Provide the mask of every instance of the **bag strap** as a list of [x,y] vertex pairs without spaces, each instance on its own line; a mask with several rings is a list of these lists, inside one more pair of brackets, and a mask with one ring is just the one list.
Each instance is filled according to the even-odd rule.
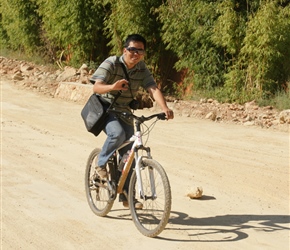
[[[134,99],[132,92],[130,81],[130,79],[128,75],[127,71],[124,64],[120,61],[118,55],[117,58],[117,62],[120,63],[125,74],[126,79],[128,82],[129,87],[132,99]],[[110,109],[115,103],[117,99],[121,96],[122,92],[122,90],[118,91],[118,92],[113,101],[110,105],[108,109]]]
[[118,92],[111,104],[109,106],[107,110],[111,109],[115,103],[117,99],[121,96],[122,92],[122,90],[118,91]]
[[126,69],[124,64],[121,62],[120,62],[123,70],[125,74],[126,78],[126,81],[127,79],[129,83],[129,77]]
[[[106,112],[108,112],[109,108],[110,110],[116,102],[119,97],[121,96],[122,92],[122,90],[119,90],[117,94],[110,105],[109,106]],[[117,62],[119,62],[119,57],[117,57]]]
[[[124,73],[125,73],[126,81],[127,79],[128,83],[132,99],[134,99],[132,91],[130,82],[130,78],[129,77],[125,66],[124,63],[123,63],[119,61],[121,65]],[[119,58],[117,59],[119,60]]]

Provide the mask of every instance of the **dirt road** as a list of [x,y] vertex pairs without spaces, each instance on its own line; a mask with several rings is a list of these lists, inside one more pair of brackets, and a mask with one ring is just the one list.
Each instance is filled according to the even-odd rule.
[[[131,220],[129,210],[125,209],[116,201],[108,217],[102,218],[95,216],[90,210],[85,197],[84,186],[84,170],[87,157],[93,148],[101,146],[105,137],[102,135],[97,138],[86,132],[80,116],[82,105],[51,98],[25,90],[20,90],[10,82],[2,81],[1,86],[1,126],[1,250],[18,249],[54,249],[68,250],[75,249],[121,249],[188,250],[245,249],[258,250],[277,249],[282,250],[289,249],[290,218],[289,211],[289,133],[235,125],[213,123],[209,121],[178,117],[172,121],[159,121],[150,135],[149,142],[153,155],[166,169],[171,183],[173,199],[171,216],[168,225],[158,238],[153,239],[142,236],[137,230]],[[192,200],[185,196],[189,189],[203,186],[204,196],[199,200]],[[150,111],[138,111],[146,114]]]

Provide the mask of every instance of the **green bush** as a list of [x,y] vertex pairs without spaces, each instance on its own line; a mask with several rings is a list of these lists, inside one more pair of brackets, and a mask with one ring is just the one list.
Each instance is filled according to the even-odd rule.
[[15,50],[20,50],[28,54],[33,54],[41,45],[41,40],[39,35],[41,27],[41,20],[37,12],[38,5],[34,1],[10,0],[3,0],[0,5],[1,21],[1,37],[0,35],[1,43],[0,41],[1,46]]
[[[217,98],[221,101],[243,103],[254,99],[266,101],[279,96],[287,95],[285,86],[290,77],[290,2],[286,0],[261,0],[243,1],[221,0],[214,1],[208,0],[150,0],[146,1],[140,0],[133,1],[125,0],[73,0],[69,1],[61,0],[2,0],[0,4],[0,37],[1,55],[5,48],[31,56],[36,56],[60,66],[69,65],[77,67],[86,62],[91,68],[96,68],[106,57],[112,54],[121,54],[123,41],[128,34],[139,33],[148,39],[148,43],[145,60],[162,90],[182,98],[194,92],[203,93]],[[277,105],[281,102],[276,100]]]
[[278,109],[279,110],[283,110],[290,109],[290,93],[289,89],[290,87],[290,83],[288,83],[286,87],[285,85],[285,90],[277,92],[275,95],[270,98],[261,98],[257,100],[258,105],[261,106],[272,106]]
[[269,1],[260,7],[256,14],[250,17],[246,29],[246,35],[243,41],[238,60],[231,71],[226,76],[226,82],[225,86],[237,91],[244,90],[254,97],[258,94],[261,97],[271,96],[281,89],[281,87],[287,80],[289,76],[290,62],[290,55],[289,51],[290,39],[290,6],[283,8],[273,1]]

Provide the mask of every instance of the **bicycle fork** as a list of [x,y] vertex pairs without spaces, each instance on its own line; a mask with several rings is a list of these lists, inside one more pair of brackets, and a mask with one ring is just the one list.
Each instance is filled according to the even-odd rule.
[[147,194],[146,196],[144,192],[143,185],[141,175],[141,169],[143,168],[142,163],[143,159],[145,158],[149,159],[153,157],[150,156],[150,149],[148,148],[142,148],[145,149],[147,152],[147,156],[142,156],[136,157],[137,159],[135,169],[137,180],[138,192],[140,196],[141,199],[145,200],[145,201],[149,199],[154,200],[157,198],[155,186],[155,181],[153,168],[149,166],[148,169],[149,178],[150,182],[151,191],[151,195]]

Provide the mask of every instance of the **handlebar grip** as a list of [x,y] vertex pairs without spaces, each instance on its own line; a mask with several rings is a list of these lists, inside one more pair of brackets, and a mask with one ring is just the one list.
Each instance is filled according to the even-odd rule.
[[159,115],[158,113],[158,117],[157,115],[158,119],[162,120],[166,120],[167,118],[166,119],[166,114],[164,113],[160,113]]

